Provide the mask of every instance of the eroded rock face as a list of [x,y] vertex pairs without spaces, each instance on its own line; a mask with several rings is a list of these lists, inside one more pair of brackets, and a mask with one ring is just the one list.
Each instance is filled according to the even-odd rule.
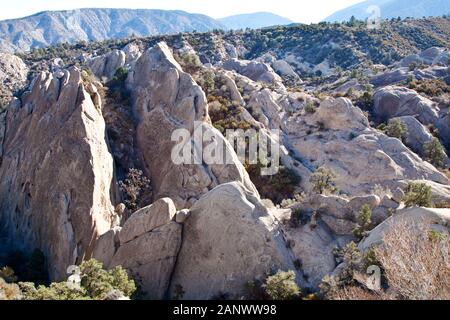
[[120,243],[123,244],[128,242],[142,235],[168,223],[174,219],[176,212],[175,206],[172,200],[168,198],[163,198],[149,206],[141,209],[134,213],[125,223],[119,235]]
[[401,210],[396,214],[385,221],[370,232],[369,236],[362,241],[358,246],[360,250],[364,251],[375,245],[380,245],[383,241],[383,236],[391,230],[391,228],[395,228],[402,223],[407,223],[408,225],[412,225],[422,223],[429,223],[439,225],[446,227],[448,233],[448,225],[450,221],[450,213],[448,209],[413,208],[410,208]]
[[398,117],[391,120],[397,119],[403,122],[406,128],[405,139],[405,144],[412,150],[418,154],[423,157],[425,154],[425,144],[430,142],[433,140],[433,136],[426,127],[421,124],[418,120],[411,116],[406,116],[402,117]]
[[280,76],[274,72],[274,70],[268,65],[264,63],[256,61],[251,61],[234,59],[230,59],[223,63],[223,68],[227,70],[233,70],[237,72],[242,75],[247,77],[254,81],[259,81],[278,86],[283,88],[282,80]]
[[228,294],[238,297],[244,294],[246,283],[254,279],[262,279],[266,273],[275,272],[279,269],[288,270],[295,270],[292,261],[292,256],[289,252],[274,218],[254,195],[244,188],[242,184],[235,182],[221,185],[205,195],[191,208],[191,215],[184,225],[183,242],[171,284],[171,296],[175,294],[176,287],[181,286],[185,292],[184,299],[209,299],[221,293]]
[[393,117],[408,116],[416,116],[419,121],[424,124],[434,124],[439,118],[439,110],[435,104],[430,100],[419,95],[416,91],[402,87],[386,87],[378,90],[374,95],[374,113],[380,120],[385,121]]
[[175,222],[170,222],[120,246],[113,258],[109,267],[122,266],[128,271],[131,276],[139,282],[143,289],[145,298],[150,299],[165,299],[169,287],[172,274],[175,265],[182,241],[182,226]]
[[[129,75],[127,84],[132,93],[134,114],[137,122],[137,145],[152,181],[155,198],[170,197],[180,209],[193,203],[203,194],[220,184],[232,181],[241,181],[250,190],[257,193],[246,172],[230,145],[219,132],[208,123],[207,104],[205,95],[201,89],[189,75],[183,71],[173,57],[171,52],[165,43],[160,43],[142,55]],[[192,138],[195,129],[207,132],[225,145],[224,154],[229,155],[232,159],[231,163],[225,165],[217,164],[175,164],[172,160],[172,151],[178,142],[172,140],[172,135],[176,129],[185,129],[189,131]],[[192,139],[183,141],[183,145],[192,145]]]
[[118,68],[125,66],[126,61],[127,57],[124,51],[118,50],[114,50],[102,56],[95,57],[88,62],[88,64],[93,73],[100,79],[102,79],[106,82],[113,78]]
[[113,179],[113,160],[108,150],[105,138],[105,124],[100,111],[94,104],[83,86],[79,70],[72,68],[66,72],[64,78],[58,79],[47,73],[41,73],[37,78],[31,91],[22,96],[22,103],[17,102],[10,105],[6,120],[7,126],[3,146],[3,160],[0,170],[0,219],[1,233],[8,236],[11,249],[15,248],[27,250],[41,249],[48,259],[49,271],[52,279],[65,279],[67,267],[91,256],[97,237],[110,229],[114,210],[111,204],[110,189]]
[[[445,185],[449,183],[448,179],[430,164],[424,161],[395,138],[391,138],[369,127],[365,118],[360,109],[355,107],[346,99],[340,98],[335,100],[327,100],[323,102],[314,114],[299,118],[293,117],[288,120],[286,126],[287,139],[292,150],[296,152],[297,156],[304,159],[303,163],[317,167],[324,166],[330,168],[337,176],[337,184],[342,192],[352,195],[356,195],[371,192],[376,185],[387,186],[393,190],[400,186],[400,180],[429,180]],[[309,176],[303,179],[308,180]]]
[[120,244],[119,236],[120,230],[121,232],[121,227],[115,227],[107,232],[100,236],[95,246],[93,253],[93,258],[103,263],[104,268],[108,268],[115,253]]
[[439,131],[439,135],[447,149],[448,150],[450,150],[450,114],[448,114],[443,117],[437,122],[436,126]]
[[0,113],[4,107],[5,108],[11,99],[13,91],[18,89],[25,85],[27,78],[28,68],[22,60],[18,57],[14,55],[5,53],[0,53]]

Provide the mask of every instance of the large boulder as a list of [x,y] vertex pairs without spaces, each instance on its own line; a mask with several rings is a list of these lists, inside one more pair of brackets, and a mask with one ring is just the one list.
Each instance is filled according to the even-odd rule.
[[355,107],[349,99],[345,98],[331,99],[332,98],[324,100],[313,116],[313,119],[322,125],[329,129],[335,130],[339,130],[343,129],[348,130],[354,129],[355,130],[363,130],[368,127],[369,123],[367,118],[359,108]]
[[408,68],[399,68],[394,70],[378,74],[372,77],[371,82],[375,87],[380,87],[394,84],[407,80],[407,78],[413,73],[411,72],[410,72]]
[[433,136],[426,127],[421,124],[417,119],[412,116],[404,116],[402,117],[394,118],[390,121],[397,119],[401,121],[405,126],[407,131],[406,131],[404,139],[405,144],[412,150],[418,154],[423,157],[425,156],[425,145],[433,140]]
[[282,76],[289,78],[293,80],[298,84],[304,83],[303,82],[299,76],[294,69],[289,63],[284,60],[277,60],[273,62],[272,63],[272,67],[276,72]]
[[[173,200],[178,208],[183,208],[192,204],[204,193],[222,183],[233,181],[240,181],[257,195],[257,191],[228,141],[208,122],[208,107],[205,94],[188,73],[183,72],[180,66],[175,60],[170,50],[165,43],[160,43],[145,52],[136,63],[135,68],[130,71],[127,81],[127,85],[133,96],[133,110],[137,124],[136,134],[138,153],[142,157],[147,172],[151,179],[155,198],[169,197]],[[193,147],[198,150],[213,141],[224,146],[223,152],[224,158],[232,160],[226,162],[222,159],[216,163],[208,164],[196,161],[191,163],[175,163],[172,158],[172,153],[176,145],[180,143],[172,140],[172,135],[178,128],[187,131],[190,135],[186,141],[182,140],[183,147]],[[198,140],[194,139],[194,132],[208,135],[212,138],[207,141]]]
[[418,54],[414,54],[407,56],[400,61],[398,65],[402,67],[409,67],[413,65],[418,65],[422,64],[429,65],[433,65],[437,64],[448,65],[449,63],[449,51],[444,48],[436,47],[431,47]]
[[88,65],[93,73],[100,79],[104,80],[106,82],[112,79],[117,71],[120,67],[124,67],[126,63],[127,57],[124,51],[115,49],[108,53],[97,57],[95,57],[88,61]]
[[374,95],[374,114],[382,122],[394,117],[407,116],[415,116],[423,124],[435,124],[439,118],[439,110],[435,103],[430,100],[419,95],[416,91],[403,87],[390,86],[377,90]]
[[182,241],[182,226],[175,222],[170,222],[162,226],[152,230],[124,244],[121,244],[111,261],[109,267],[121,266],[126,269],[131,276],[140,284],[145,298],[159,300],[167,298],[167,296],[173,270],[177,261],[177,257]]
[[342,247],[352,239],[345,237],[339,237],[330,230],[327,225],[321,222],[309,222],[297,228],[286,227],[286,231],[292,251],[297,260],[297,265],[301,267],[305,279],[302,285],[314,291],[319,289],[319,286],[325,276],[331,274],[336,267],[335,253],[336,249]]
[[252,115],[261,123],[268,129],[279,129],[281,124],[281,118],[283,109],[276,101],[277,97],[273,92],[268,89],[264,89],[251,94],[249,102],[247,104],[247,109],[252,110]]
[[4,107],[5,108],[11,99],[14,91],[19,89],[25,85],[27,80],[28,68],[22,60],[18,57],[14,55],[0,52],[0,113]]
[[[401,185],[401,180],[428,180],[445,185],[449,184],[448,178],[427,162],[423,161],[419,156],[410,150],[398,139],[388,137],[376,130],[369,127],[367,121],[359,109],[350,105],[348,100],[342,99],[324,101],[314,114],[290,117],[286,123],[286,141],[297,158],[301,159],[303,164],[308,167],[319,167],[324,166],[331,169],[336,174],[336,182],[341,192],[350,195],[356,195],[373,192],[377,188],[381,186],[394,190]],[[309,181],[309,175],[303,176],[303,181]],[[332,107],[336,105],[336,110]],[[304,186],[309,189],[309,185]]]
[[66,277],[67,266],[79,263],[90,256],[95,245],[96,239],[111,228],[114,217],[114,212],[110,196],[110,188],[113,183],[113,160],[105,140],[105,124],[101,112],[92,101],[83,84],[79,69],[73,68],[64,72],[64,77],[59,79],[48,73],[42,73],[35,79],[33,89],[10,105],[7,112],[5,137],[3,143],[3,160],[0,170],[0,234],[8,236],[10,249],[21,249],[27,252],[38,248],[42,250],[48,259],[48,265],[51,278],[60,280]]
[[222,80],[227,88],[231,98],[233,102],[237,103],[242,106],[246,104],[235,82],[232,77],[231,73],[229,72],[221,72],[220,75],[222,79]]
[[223,63],[222,67],[227,70],[234,71],[240,74],[249,78],[254,81],[259,81],[277,86],[277,87],[284,88],[281,77],[267,64],[262,62],[257,61],[253,61],[233,59],[229,59]]
[[142,54],[141,50],[138,44],[134,42],[131,42],[125,46],[122,50],[125,54],[125,64],[131,66],[137,61]]
[[358,246],[360,250],[364,251],[373,246],[382,244],[383,240],[383,236],[393,228],[395,228],[404,223],[411,225],[422,223],[429,223],[443,226],[448,228],[450,223],[450,211],[447,209],[435,209],[415,207],[401,210],[371,231],[368,237],[365,238]]
[[103,263],[104,268],[109,268],[112,259],[120,244],[119,236],[120,230],[121,232],[121,227],[114,227],[99,237],[97,242],[93,251],[92,257],[97,260]]
[[120,243],[123,244],[128,242],[142,235],[166,224],[167,224],[174,219],[176,212],[175,206],[172,200],[168,198],[163,198],[149,206],[141,209],[134,213],[125,223],[119,235]]
[[184,225],[183,236],[183,243],[178,258],[171,285],[171,293],[173,297],[177,288],[182,288],[185,292],[184,299],[210,299],[220,294],[228,294],[236,298],[245,294],[245,287],[248,282],[257,279],[261,280],[268,274],[279,270],[295,270],[292,260],[292,256],[287,248],[278,224],[273,215],[269,213],[259,200],[240,183],[234,182],[219,186],[202,197],[191,209],[191,215]]

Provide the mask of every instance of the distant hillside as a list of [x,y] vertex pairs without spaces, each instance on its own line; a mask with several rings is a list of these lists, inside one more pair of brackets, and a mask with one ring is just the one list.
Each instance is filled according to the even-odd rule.
[[271,13],[265,12],[257,12],[259,13],[244,14],[236,15],[223,18],[218,20],[223,24],[229,29],[241,29],[250,28],[254,29],[272,26],[279,25],[288,25],[294,22],[288,19]]
[[341,10],[326,18],[325,21],[333,22],[338,21],[347,21],[353,16],[359,19],[366,19],[371,15],[366,11],[370,6],[375,5],[380,7],[382,18],[393,18],[402,17],[400,18],[412,17],[417,18],[435,16],[441,16],[450,13],[450,0],[368,0],[342,10]]
[[73,43],[82,40],[91,40],[95,41],[114,38],[122,38],[132,36],[147,36],[192,31],[208,31],[214,29],[223,29],[224,27],[221,23],[207,16],[179,11],[148,10],[114,9],[81,9],[66,11],[43,12],[27,17],[19,19],[0,21],[0,51],[26,51],[32,48],[42,47],[64,42]]

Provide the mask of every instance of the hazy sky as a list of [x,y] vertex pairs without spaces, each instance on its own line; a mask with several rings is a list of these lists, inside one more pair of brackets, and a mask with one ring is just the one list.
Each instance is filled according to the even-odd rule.
[[234,14],[267,11],[281,15],[297,22],[309,23],[312,22],[318,22],[338,10],[362,1],[363,0],[124,0],[78,0],[74,1],[62,0],[9,0],[1,2],[0,20],[22,17],[38,12],[48,10],[56,10],[82,8],[84,7],[127,8],[170,9],[178,9],[194,13],[201,13],[206,14],[214,18],[219,18]]

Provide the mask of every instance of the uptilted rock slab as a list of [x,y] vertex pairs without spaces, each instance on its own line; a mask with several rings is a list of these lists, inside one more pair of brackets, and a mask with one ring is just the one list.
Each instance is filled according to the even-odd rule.
[[[180,66],[175,60],[168,46],[164,43],[160,43],[154,47],[148,50],[140,57],[135,66],[130,72],[127,81],[127,85],[133,96],[133,109],[137,124],[137,147],[145,165],[146,170],[151,179],[155,198],[170,197],[179,209],[185,208],[195,202],[199,197],[219,184],[234,181],[240,181],[250,190],[257,194],[256,190],[243,166],[239,161],[234,151],[219,131],[212,127],[208,122],[208,107],[205,94],[188,73],[183,72]],[[208,165],[204,161],[200,164],[188,163],[175,164],[172,160],[172,151],[178,142],[172,140],[172,135],[176,129],[185,129],[191,134],[191,138],[182,145],[193,145],[192,139],[194,130],[199,129],[216,137],[216,141],[223,142],[225,146],[224,153],[230,155],[231,163]]]
[[166,298],[166,294],[170,284],[170,281],[182,240],[182,226],[174,221],[167,224],[142,235],[131,241],[121,245],[112,260],[110,267],[121,266],[126,269],[129,273],[141,286],[146,299],[153,299],[157,300]]
[[49,272],[52,279],[66,279],[66,267],[80,262],[91,255],[97,237],[110,229],[114,211],[110,197],[110,188],[113,182],[113,161],[105,140],[105,124],[100,110],[96,108],[89,95],[84,88],[79,70],[73,68],[64,72],[64,77],[58,80],[49,73],[41,73],[35,80],[32,90],[22,96],[21,100],[10,105],[6,121],[6,131],[3,146],[3,160],[0,170],[0,234],[7,235],[10,240],[10,247],[29,251],[39,247],[48,259]]

